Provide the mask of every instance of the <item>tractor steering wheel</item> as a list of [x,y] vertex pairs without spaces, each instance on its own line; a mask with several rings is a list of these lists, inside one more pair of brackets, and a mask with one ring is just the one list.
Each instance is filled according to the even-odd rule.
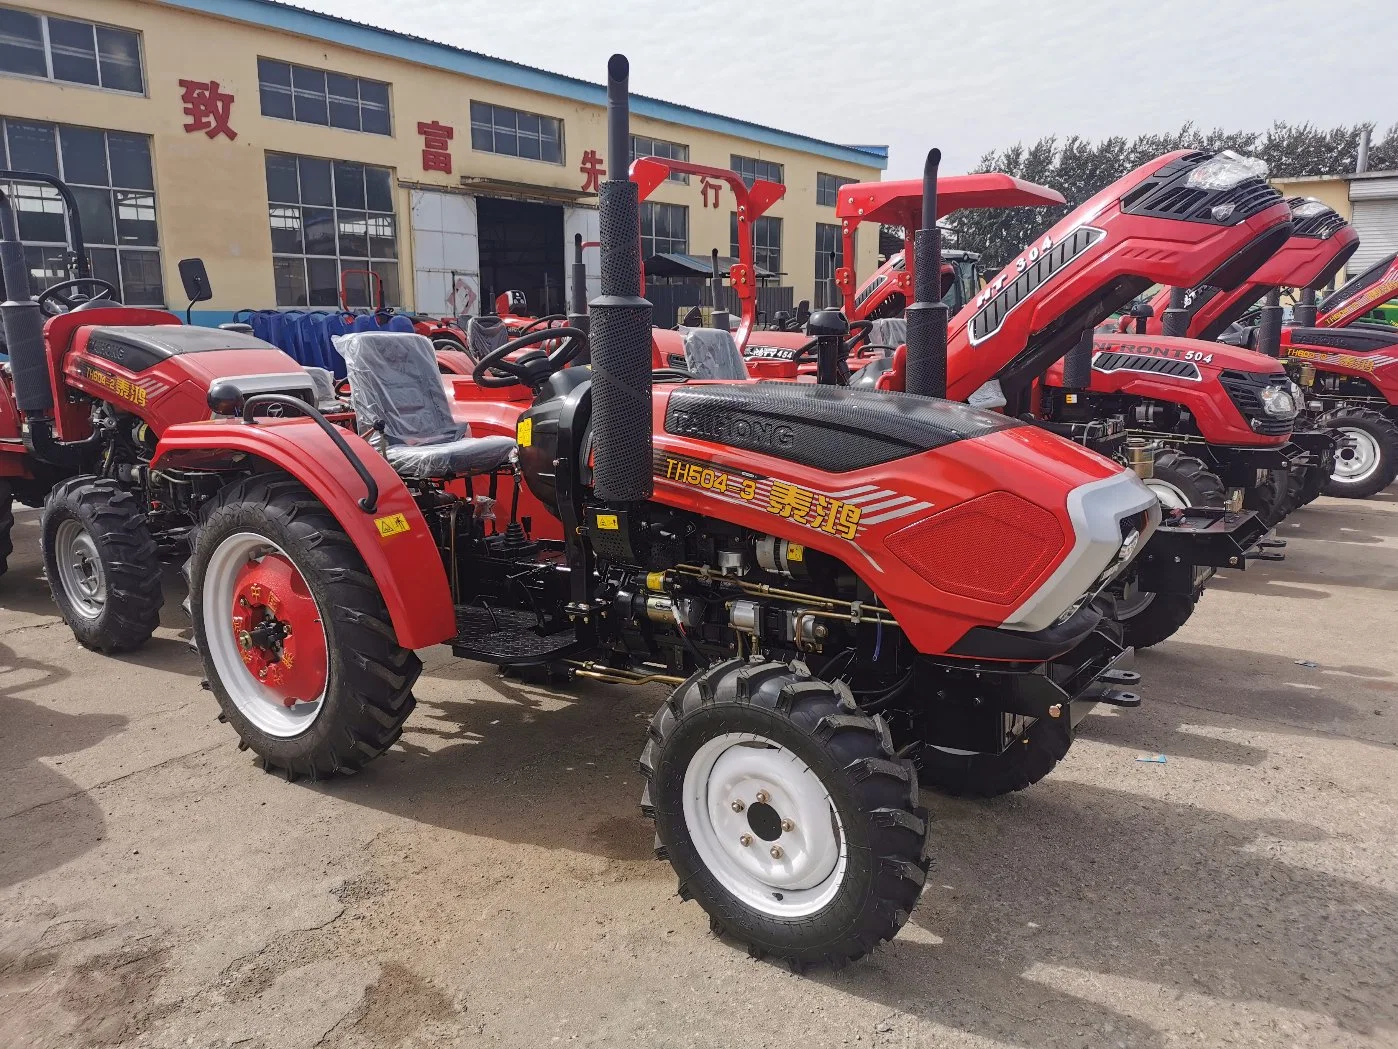
[[[118,305],[116,298],[119,292],[112,284],[99,278],[85,277],[65,281],[55,284],[41,292],[36,301],[46,316],[56,316],[63,312],[69,312],[88,302],[104,297],[112,300],[112,305]],[[83,296],[73,294],[76,289],[84,286],[96,289],[96,293]]]
[[552,324],[558,321],[565,321],[568,319],[567,315],[561,314],[553,314],[540,317],[535,319],[521,329],[519,333],[520,336],[532,333],[541,328],[542,326]]
[[[472,377],[476,384],[485,388],[501,388],[521,384],[535,391],[552,375],[561,370],[577,356],[587,344],[587,335],[579,329],[568,327],[553,327],[538,330],[512,340],[498,347],[481,358],[474,367]],[[555,340],[561,340],[560,345],[551,352],[535,351],[512,361],[505,359],[511,354],[527,347]]]

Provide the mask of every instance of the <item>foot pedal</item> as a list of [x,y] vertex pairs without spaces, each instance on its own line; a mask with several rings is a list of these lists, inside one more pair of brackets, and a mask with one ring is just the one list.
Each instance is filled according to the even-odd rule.
[[1124,708],[1135,708],[1140,706],[1142,702],[1141,696],[1137,693],[1114,688],[1107,688],[1100,691],[1095,697],[1097,702]]
[[1141,674],[1135,671],[1123,669],[1110,669],[1101,674],[1096,681],[1118,685],[1135,685],[1140,683]]

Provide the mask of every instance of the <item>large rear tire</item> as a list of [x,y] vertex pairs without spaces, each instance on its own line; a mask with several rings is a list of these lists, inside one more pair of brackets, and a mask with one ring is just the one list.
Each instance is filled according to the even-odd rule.
[[1319,418],[1319,424],[1339,430],[1343,436],[1351,438],[1356,446],[1337,452],[1335,469],[1323,489],[1324,494],[1344,498],[1367,498],[1387,488],[1398,476],[1398,426],[1378,411],[1355,407],[1340,407],[1327,412]]
[[1025,789],[1047,776],[1066,755],[1072,744],[1071,729],[1066,719],[1041,718],[1034,721],[1019,739],[999,754],[956,751],[924,744],[920,750],[918,764],[924,783],[950,795],[990,798]]
[[655,821],[657,854],[669,860],[678,876],[680,897],[697,901],[710,916],[712,930],[743,941],[754,956],[773,955],[800,969],[819,962],[841,966],[896,935],[914,907],[926,877],[927,818],[919,803],[916,772],[910,763],[895,757],[889,731],[880,717],[861,714],[847,689],[811,677],[803,665],[733,659],[716,663],[680,685],[653,718],[639,766],[646,781],[641,810]]
[[8,570],[8,559],[13,551],[12,531],[14,523],[13,505],[14,497],[12,486],[8,480],[0,480],[0,576]]
[[243,744],[262,758],[265,768],[312,779],[356,771],[395,744],[416,702],[411,691],[422,667],[416,654],[398,644],[388,613],[360,555],[333,516],[303,485],[282,475],[259,475],[231,485],[212,503],[200,526],[190,566],[190,607],[196,641],[212,691]]
[[[1191,594],[1162,594],[1145,591],[1135,591],[1117,603],[1117,621],[1122,625],[1125,644],[1137,649],[1145,649],[1166,640],[1179,630],[1193,613],[1201,588],[1197,586]],[[1156,457],[1153,477],[1145,482],[1156,494],[1165,510],[1195,506],[1223,506],[1227,500],[1226,490],[1221,480],[1202,460],[1168,449]]]
[[81,645],[108,654],[139,649],[158,628],[163,600],[161,561],[139,500],[115,480],[81,476],[61,482],[48,495],[41,518],[41,543],[48,584],[61,615]]

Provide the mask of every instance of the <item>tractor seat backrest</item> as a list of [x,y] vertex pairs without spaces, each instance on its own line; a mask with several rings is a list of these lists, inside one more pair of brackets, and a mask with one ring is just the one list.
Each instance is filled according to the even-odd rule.
[[510,333],[500,316],[489,316],[470,317],[466,326],[467,344],[471,355],[478,360],[512,339]]
[[727,330],[710,328],[681,328],[687,370],[695,379],[740,380],[748,378],[747,368],[731,333]]
[[335,345],[347,363],[352,403],[360,429],[380,425],[390,444],[416,445],[437,444],[469,436],[468,428],[453,419],[431,341],[419,334],[377,331],[348,334],[335,338]]

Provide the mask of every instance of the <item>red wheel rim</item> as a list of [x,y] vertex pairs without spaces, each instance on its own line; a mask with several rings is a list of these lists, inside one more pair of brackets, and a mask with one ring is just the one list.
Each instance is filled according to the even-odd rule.
[[253,677],[287,707],[317,701],[325,691],[328,677],[327,643],[319,609],[300,571],[281,553],[269,553],[245,563],[236,577],[231,613],[233,631],[244,666]]

